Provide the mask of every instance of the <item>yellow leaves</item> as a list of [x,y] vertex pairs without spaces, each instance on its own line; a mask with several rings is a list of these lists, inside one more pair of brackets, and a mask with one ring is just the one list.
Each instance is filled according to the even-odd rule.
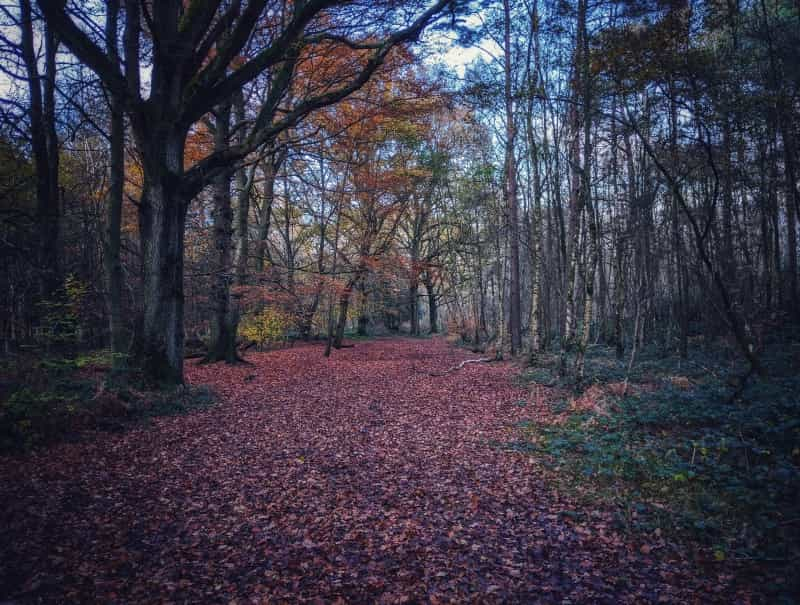
[[421,180],[428,179],[432,178],[433,174],[431,170],[427,168],[417,167],[410,167],[397,171],[409,178]]
[[386,120],[385,127],[388,133],[401,140],[412,142],[417,140],[420,136],[421,127],[408,119],[404,119],[404,117],[391,117]]
[[274,307],[265,307],[262,311],[247,317],[240,323],[238,332],[243,339],[257,343],[260,347],[266,343],[275,343],[286,339],[288,332],[294,324],[294,319],[289,313]]

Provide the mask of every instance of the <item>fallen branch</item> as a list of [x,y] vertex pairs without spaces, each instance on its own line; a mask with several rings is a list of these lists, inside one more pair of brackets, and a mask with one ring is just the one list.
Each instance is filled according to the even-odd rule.
[[473,363],[489,362],[497,360],[492,358],[480,358],[478,359],[472,359],[466,360],[455,366],[454,366],[443,372],[436,373],[426,372],[429,375],[435,377],[440,377],[459,370],[468,364]]

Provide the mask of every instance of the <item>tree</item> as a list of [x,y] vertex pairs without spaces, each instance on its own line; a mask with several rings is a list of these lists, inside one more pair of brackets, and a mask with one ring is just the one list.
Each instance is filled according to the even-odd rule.
[[503,33],[504,82],[505,120],[505,159],[504,192],[508,207],[509,251],[510,259],[510,307],[509,324],[511,352],[515,356],[521,349],[521,292],[519,259],[519,214],[517,194],[517,170],[515,152],[516,131],[514,101],[511,35],[511,12],[509,0],[503,0],[504,27]]
[[37,257],[40,279],[39,294],[42,300],[48,300],[61,284],[59,265],[59,215],[60,211],[59,188],[59,144],[55,125],[56,115],[55,90],[56,68],[56,56],[59,44],[54,28],[47,24],[44,29],[44,73],[39,72],[39,59],[35,47],[34,21],[29,0],[20,0],[21,51],[27,73],[29,96],[30,135],[36,174],[36,221],[39,226],[39,249]]
[[[191,200],[219,175],[234,171],[242,160],[316,109],[337,102],[365,84],[395,46],[413,40],[451,2],[442,0],[414,13],[381,5],[381,23],[365,23],[360,37],[349,38],[345,14],[336,11],[349,3],[326,0],[297,1],[284,16],[265,0],[254,0],[243,6],[240,2],[163,0],[153,4],[128,2],[125,7],[124,72],[112,61],[58,0],[39,0],[49,30],[59,37],[77,58],[93,70],[127,112],[144,173],[142,197],[139,208],[139,226],[142,250],[144,301],[141,333],[137,335],[139,355],[145,375],[156,382],[179,383],[183,381],[183,240],[186,211]],[[242,88],[269,72],[268,93],[243,142],[214,152],[188,169],[183,165],[187,135],[199,120]],[[346,79],[332,82],[280,106],[291,86],[302,52],[310,47],[352,49],[354,68]],[[141,80],[143,66],[150,70],[149,94],[145,99]],[[389,34],[381,24],[404,22]],[[240,66],[233,62],[243,56]]]
[[[108,213],[105,242],[105,267],[109,316],[109,327],[112,358],[112,372],[116,380],[120,379],[127,367],[127,359],[129,342],[125,334],[122,303],[123,287],[123,269],[121,257],[121,236],[124,190],[125,168],[125,131],[124,110],[120,101],[115,95],[109,95],[110,122],[109,133],[109,164]],[[118,42],[118,35],[120,4],[118,0],[112,0],[108,2],[105,33],[107,58],[112,64],[119,65],[120,61]]]

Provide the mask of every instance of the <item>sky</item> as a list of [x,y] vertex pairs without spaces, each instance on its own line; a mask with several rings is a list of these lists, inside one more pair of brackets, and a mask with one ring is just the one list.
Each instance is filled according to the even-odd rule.
[[444,53],[439,55],[438,59],[455,71],[459,76],[463,76],[466,66],[471,63],[480,56],[483,56],[485,60],[488,56],[480,49],[476,47],[472,47],[464,48],[454,45]]
[[[442,63],[456,73],[459,77],[463,77],[466,67],[480,56],[486,61],[490,61],[492,56],[501,56],[502,50],[492,39],[484,39],[469,47],[463,47],[455,43],[454,33],[440,30],[427,32],[423,37],[421,47],[418,51],[424,58],[425,62],[432,66],[438,63]],[[465,23],[468,27],[479,28],[483,22],[480,14],[472,14],[465,19]]]

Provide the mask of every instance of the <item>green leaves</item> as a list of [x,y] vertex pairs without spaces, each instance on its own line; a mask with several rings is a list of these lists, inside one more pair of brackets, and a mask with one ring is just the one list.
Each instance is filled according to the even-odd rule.
[[[639,514],[636,525],[656,523],[679,529],[679,533],[708,545],[718,544],[712,555],[719,562],[733,549],[747,556],[788,556],[797,532],[782,523],[800,515],[796,494],[800,492],[800,456],[796,454],[800,440],[800,383],[793,375],[773,378],[769,383],[754,382],[739,401],[728,403],[730,388],[727,383],[728,368],[705,357],[697,366],[714,369],[695,373],[689,364],[690,380],[677,373],[671,361],[648,355],[640,362],[639,379],[646,377],[649,383],[631,382],[631,396],[615,397],[611,386],[625,368],[610,357],[610,352],[603,351],[586,361],[595,374],[590,374],[606,391],[608,413],[570,413],[571,407],[558,400],[549,405],[558,422],[546,418],[528,425],[524,431],[538,453],[558,463],[564,483],[586,488],[588,482],[590,492],[619,505],[640,499],[659,505]],[[530,370],[523,378],[537,382],[546,369]],[[772,359],[772,366],[780,367],[781,359]]]

